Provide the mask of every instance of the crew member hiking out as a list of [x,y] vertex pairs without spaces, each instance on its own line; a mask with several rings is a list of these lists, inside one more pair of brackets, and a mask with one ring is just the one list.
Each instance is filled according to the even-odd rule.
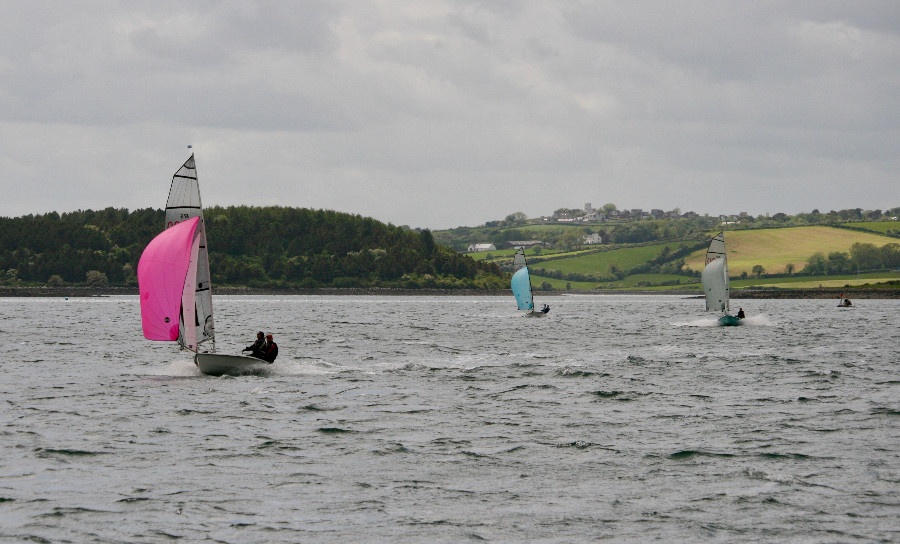
[[273,340],[273,336],[270,334],[265,336],[265,343],[262,348],[259,358],[260,358],[271,364],[276,358],[278,354],[278,348],[277,344]]

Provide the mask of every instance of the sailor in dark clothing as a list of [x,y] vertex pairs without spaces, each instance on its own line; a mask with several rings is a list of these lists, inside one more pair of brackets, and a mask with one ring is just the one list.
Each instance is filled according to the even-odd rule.
[[745,314],[742,308],[739,308],[739,310],[736,316],[738,319],[742,319],[745,318]]
[[257,338],[255,342],[249,346],[248,346],[241,351],[251,351],[251,356],[258,357],[261,352],[263,347],[265,344],[265,340],[264,333],[260,330],[257,334]]
[[265,336],[265,342],[258,357],[266,361],[271,364],[276,358],[278,354],[278,348],[277,344],[273,340],[273,336],[270,334]]
[[542,309],[541,312],[545,314],[549,312],[550,310],[550,309],[549,305],[545,304],[544,304]]

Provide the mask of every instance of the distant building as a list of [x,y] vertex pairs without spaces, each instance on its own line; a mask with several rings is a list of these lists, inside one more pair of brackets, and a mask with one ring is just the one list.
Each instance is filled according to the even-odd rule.
[[526,241],[508,241],[504,243],[507,247],[516,249],[521,248],[527,249],[528,248],[538,246],[544,246],[543,242],[539,240],[530,240]]
[[590,202],[584,204],[584,211],[587,213],[589,213],[593,211],[593,210],[592,206]]
[[587,235],[584,236],[584,244],[601,244],[602,240],[601,236],[598,232],[593,234]]
[[472,244],[468,246],[468,252],[471,253],[475,252],[494,251],[497,249],[493,244],[487,243],[482,243],[480,244]]

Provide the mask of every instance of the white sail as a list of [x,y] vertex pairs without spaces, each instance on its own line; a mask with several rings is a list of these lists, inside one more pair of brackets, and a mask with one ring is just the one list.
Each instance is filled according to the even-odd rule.
[[708,248],[706,256],[706,265],[718,258],[726,258],[726,249],[723,232],[719,232],[712,240]]
[[706,300],[706,310],[716,310],[728,312],[730,299],[727,265],[727,261],[725,257],[720,257],[707,264],[702,273],[701,279]]
[[514,261],[513,274],[522,268],[527,267],[526,260],[524,254],[524,250],[521,246],[517,251],[514,256]]
[[215,354],[215,334],[213,315],[208,253],[203,215],[194,157],[193,154],[173,176],[166,206],[166,229],[185,220],[199,217],[197,245],[192,252],[191,267],[186,280],[178,342],[182,347],[197,352],[202,349]]
[[711,241],[706,254],[706,265],[701,275],[701,279],[706,299],[706,310],[719,310],[727,313],[729,306],[730,291],[727,261],[727,252],[723,232],[719,232]]
[[202,208],[195,164],[193,153],[173,176],[166,205],[166,229],[180,222],[197,217],[202,217]]

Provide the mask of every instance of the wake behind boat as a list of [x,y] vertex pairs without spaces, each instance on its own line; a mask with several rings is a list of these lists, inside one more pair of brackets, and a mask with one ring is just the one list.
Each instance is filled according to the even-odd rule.
[[727,253],[723,234],[721,231],[711,242],[707,252],[706,265],[701,275],[701,280],[706,301],[706,311],[714,310],[722,311],[723,315],[718,319],[718,323],[723,326],[734,326],[741,325],[741,317],[729,315],[730,288],[727,263]]
[[549,311],[549,306],[545,305],[541,311],[535,311],[534,307],[532,287],[530,281],[530,276],[524,254],[524,248],[520,247],[515,254],[514,259],[514,273],[511,280],[511,288],[519,310],[528,310],[525,317],[544,317]]
[[173,177],[166,208],[166,229],[152,240],[141,255],[137,270],[143,332],[146,339],[177,342],[181,348],[194,352],[194,361],[202,373],[216,376],[249,370],[266,363],[256,358],[239,355],[216,354],[209,263],[205,227],[193,153]]

